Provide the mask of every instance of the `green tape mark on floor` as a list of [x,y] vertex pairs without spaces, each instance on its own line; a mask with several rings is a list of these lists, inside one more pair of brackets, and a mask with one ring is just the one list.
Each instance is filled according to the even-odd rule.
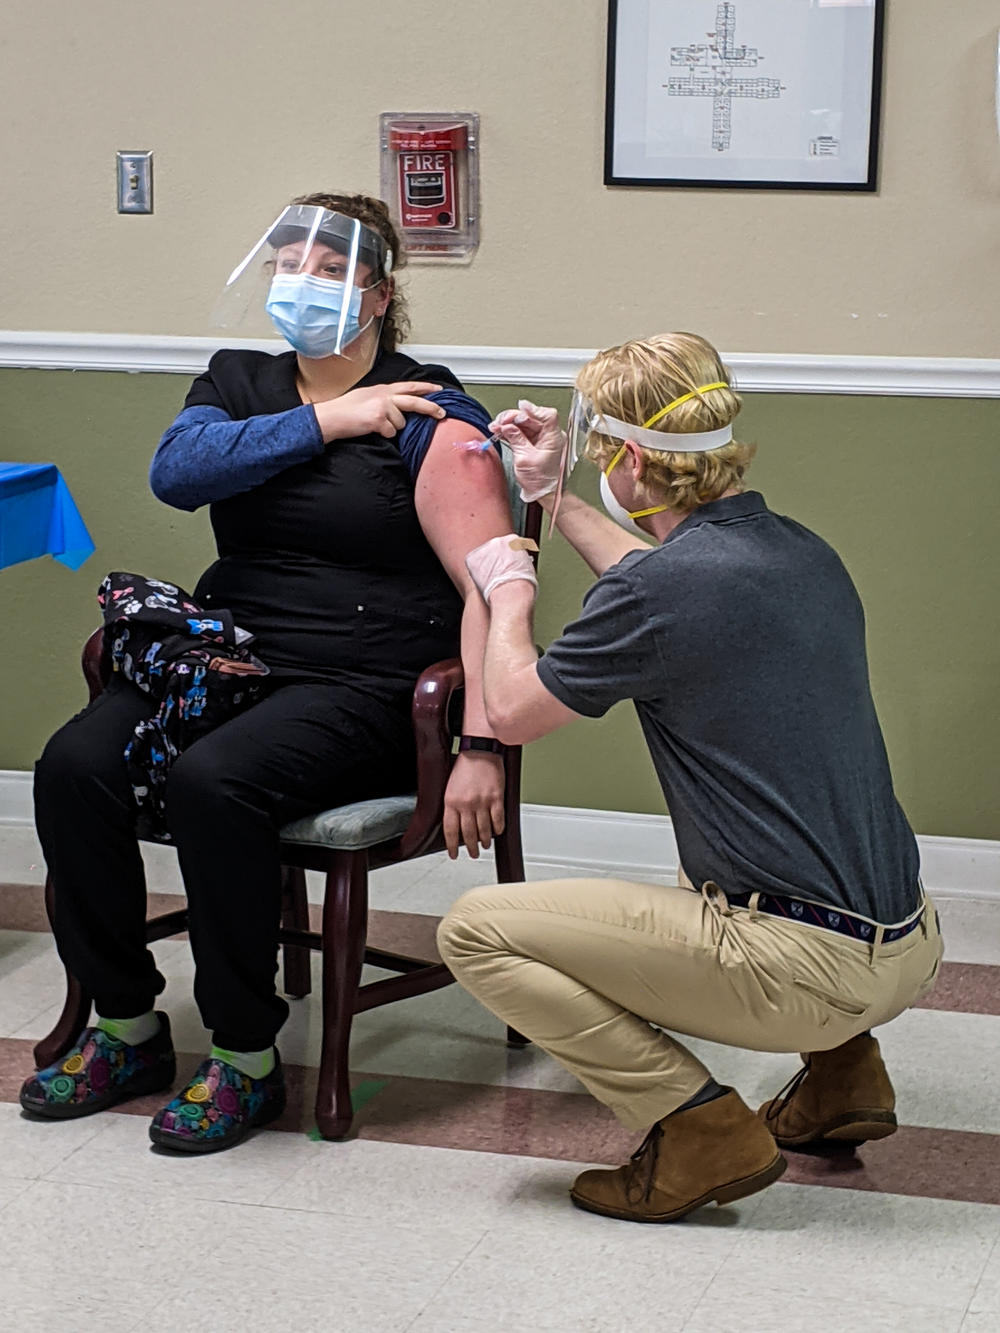
[[[352,1089],[351,1097],[352,1101],[352,1108],[355,1113],[366,1103],[371,1100],[382,1090],[387,1086],[388,1081],[365,1080]],[[308,1139],[320,1142],[324,1141],[317,1127],[313,1127],[307,1134]]]
[[367,1102],[373,1098],[388,1085],[388,1081],[366,1080],[357,1085],[352,1091],[352,1107],[355,1113]]

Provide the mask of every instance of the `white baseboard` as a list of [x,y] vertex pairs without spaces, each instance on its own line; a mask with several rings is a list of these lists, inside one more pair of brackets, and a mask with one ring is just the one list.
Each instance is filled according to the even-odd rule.
[[0,770],[0,825],[17,826],[33,823],[32,782],[32,774],[26,771],[8,770]]
[[[671,820],[667,816],[531,804],[522,805],[522,830],[526,858],[536,863],[577,867],[581,870],[639,880],[651,876],[674,877],[678,867],[677,849]],[[1000,901],[1000,841],[918,835],[923,880],[927,890],[942,896]],[[30,772],[0,770],[0,828],[30,827],[33,823]]]
[[[747,392],[1000,398],[1000,363],[999,359],[750,352],[724,352],[739,389]],[[200,374],[218,347],[245,347],[274,352],[288,350],[283,340],[19,330],[0,330],[0,367]],[[580,368],[594,355],[596,349],[500,346],[408,345],[402,349],[424,363],[446,364],[464,383],[571,387]]]
[[[526,856],[533,861],[563,865],[576,864],[604,873],[620,873],[623,878],[641,879],[647,875],[675,875],[679,863],[672,821],[667,816],[528,804],[522,806],[522,826]],[[923,883],[929,892],[945,896],[1000,900],[1000,841],[925,835],[917,835]]]

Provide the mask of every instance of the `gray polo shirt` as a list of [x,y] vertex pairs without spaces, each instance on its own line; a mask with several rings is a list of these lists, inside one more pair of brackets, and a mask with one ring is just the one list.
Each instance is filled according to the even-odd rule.
[[808,528],[770,511],[759,493],[750,492],[708,503],[686,518],[659,547],[630,554],[604,574],[586,595],[581,616],[552,644],[537,666],[547,690],[576,712],[597,717],[620,700],[633,699],[675,828],[682,865],[695,884],[710,880],[731,891],[790,894],[859,913],[888,925],[911,914],[918,902],[918,854],[913,834],[894,794],[885,749],[870,690],[863,612],[856,589],[837,554]]

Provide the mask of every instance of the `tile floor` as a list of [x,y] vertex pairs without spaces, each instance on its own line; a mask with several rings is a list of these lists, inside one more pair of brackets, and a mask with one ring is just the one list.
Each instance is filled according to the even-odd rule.
[[[961,899],[941,901],[947,962],[936,994],[879,1033],[896,1084],[902,1128],[890,1141],[831,1158],[795,1156],[784,1179],[766,1192],[727,1208],[706,1208],[673,1227],[640,1227],[580,1213],[569,1205],[565,1190],[581,1165],[621,1161],[635,1141],[540,1051],[509,1052],[498,1023],[456,987],[358,1017],[351,1057],[362,1097],[354,1139],[329,1144],[310,1137],[309,1101],[320,1036],[314,998],[296,1002],[280,1047],[298,1088],[286,1117],[230,1154],[179,1160],[150,1151],[145,1125],[157,1098],[77,1123],[41,1123],[22,1118],[15,1095],[31,1064],[31,1048],[57,1015],[63,978],[39,910],[40,857],[27,830],[0,827],[0,1330],[72,1333],[235,1329],[455,1333],[562,1330],[568,1333],[883,1333],[1000,1333],[1000,1132],[996,1094],[1000,1047],[1000,906]],[[492,864],[430,858],[372,878],[377,927],[427,939],[429,922],[466,887],[491,879]],[[191,963],[184,940],[156,945],[184,1077],[207,1046],[191,996]],[[736,1083],[751,1104],[778,1088],[797,1060],[693,1043],[721,1081]],[[150,848],[150,889],[170,893],[179,889],[170,852]],[[575,872],[532,863],[531,879]]]

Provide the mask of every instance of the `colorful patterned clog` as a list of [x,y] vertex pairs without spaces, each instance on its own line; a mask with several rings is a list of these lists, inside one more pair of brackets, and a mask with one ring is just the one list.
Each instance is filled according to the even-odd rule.
[[227,1149],[239,1143],[252,1128],[265,1125],[278,1118],[285,1109],[286,1100],[284,1080],[279,1056],[275,1051],[276,1063],[271,1073],[261,1079],[251,1078],[222,1060],[210,1057],[200,1065],[187,1087],[154,1117],[149,1130],[151,1141],[158,1146],[185,1152],[206,1153]]
[[127,1099],[163,1090],[172,1084],[177,1074],[168,1016],[159,1012],[160,1030],[157,1035],[138,1045],[129,1045],[98,1028],[86,1028],[72,1049],[60,1060],[34,1074],[25,1081],[20,1092],[20,1105],[28,1113],[49,1118],[66,1119],[90,1115]]

